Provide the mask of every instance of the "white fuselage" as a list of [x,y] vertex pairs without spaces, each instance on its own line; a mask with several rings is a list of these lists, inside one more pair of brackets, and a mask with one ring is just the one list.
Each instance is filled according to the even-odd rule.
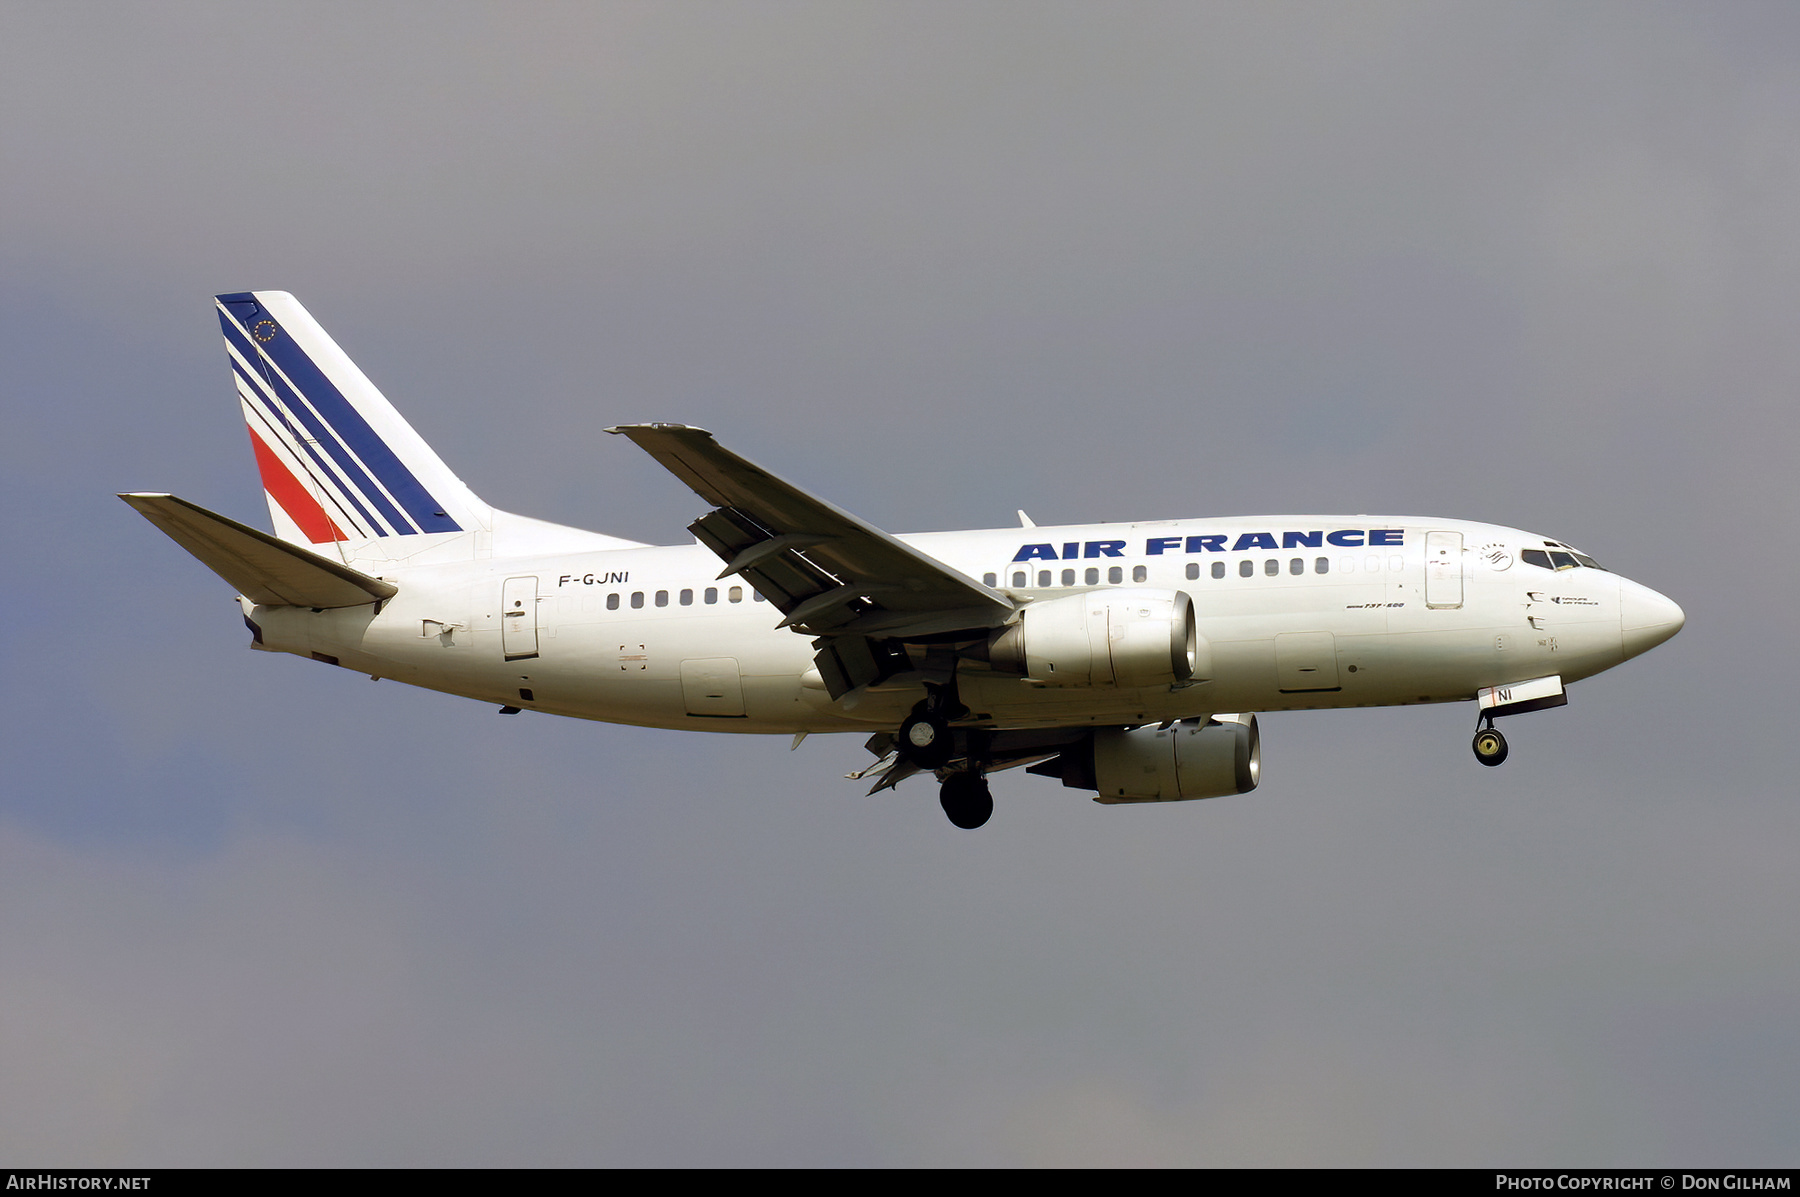
[[[1551,676],[1570,683],[1609,668],[1667,638],[1680,611],[1655,592],[1599,568],[1546,569],[1520,558],[1545,540],[1515,529],[1453,520],[1355,516],[1284,516],[931,533],[899,538],[928,555],[1017,599],[1049,599],[1112,585],[1186,591],[1193,603],[1206,666],[1186,684],[1140,689],[1059,687],[965,660],[957,676],[968,723],[1001,728],[1139,724],[1215,713],[1466,701],[1481,688]],[[329,610],[243,605],[264,649],[326,659],[360,672],[510,706],[615,723],[731,732],[817,732],[894,727],[920,698],[919,675],[903,675],[833,702],[813,666],[814,646],[736,576],[719,580],[720,560],[701,545],[588,549],[574,533],[565,549],[547,535],[541,549],[488,557],[473,537],[409,538],[427,547],[402,561],[348,553],[351,565],[397,584],[398,594],[381,604]]]

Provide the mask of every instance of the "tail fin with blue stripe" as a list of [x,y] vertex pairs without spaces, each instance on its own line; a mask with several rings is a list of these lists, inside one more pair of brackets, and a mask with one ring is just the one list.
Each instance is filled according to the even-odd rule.
[[218,295],[219,317],[276,534],[290,543],[313,545],[396,536],[492,530],[494,512],[464,485],[292,295],[277,290]]

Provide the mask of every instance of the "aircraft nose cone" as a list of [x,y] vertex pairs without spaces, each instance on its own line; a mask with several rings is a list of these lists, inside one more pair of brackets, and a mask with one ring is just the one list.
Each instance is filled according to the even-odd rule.
[[1673,637],[1685,624],[1685,614],[1677,604],[1661,594],[1642,585],[1621,579],[1620,616],[1623,650],[1628,657],[1638,655]]

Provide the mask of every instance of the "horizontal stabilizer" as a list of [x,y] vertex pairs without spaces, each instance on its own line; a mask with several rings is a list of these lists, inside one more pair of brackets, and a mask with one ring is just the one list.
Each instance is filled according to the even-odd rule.
[[258,604],[324,608],[356,606],[391,597],[398,592],[394,585],[168,494],[128,493],[118,496],[243,595]]

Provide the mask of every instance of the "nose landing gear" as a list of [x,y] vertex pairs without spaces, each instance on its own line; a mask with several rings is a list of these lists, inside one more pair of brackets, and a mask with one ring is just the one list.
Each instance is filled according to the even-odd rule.
[[1472,743],[1473,754],[1482,765],[1490,767],[1498,766],[1508,758],[1507,740],[1494,726],[1494,718],[1567,706],[1568,699],[1561,677],[1555,675],[1483,688],[1477,692],[1478,711],[1477,730]]
[[1483,765],[1491,767],[1500,765],[1507,759],[1508,745],[1504,735],[1490,725],[1476,733],[1472,743],[1472,748],[1477,760]]
[[1478,729],[1472,741],[1472,747],[1475,757],[1482,765],[1492,767],[1500,765],[1507,759],[1508,745],[1504,736],[1494,726],[1492,712],[1483,712],[1478,721]]

